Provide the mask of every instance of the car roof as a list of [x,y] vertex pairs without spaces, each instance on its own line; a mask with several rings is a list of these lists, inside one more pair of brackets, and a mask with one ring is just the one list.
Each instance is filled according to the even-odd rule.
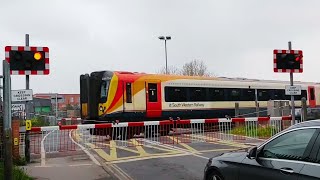
[[317,126],[320,127],[320,119],[316,119],[318,120],[312,120],[306,121],[293,125],[286,129],[287,130],[295,129],[305,127],[313,127]]

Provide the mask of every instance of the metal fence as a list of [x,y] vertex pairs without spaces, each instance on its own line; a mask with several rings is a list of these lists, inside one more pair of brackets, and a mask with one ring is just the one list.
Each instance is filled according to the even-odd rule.
[[[100,148],[98,149],[118,147],[143,146],[147,144],[167,144],[176,145],[180,143],[196,143],[222,141],[229,141],[243,143],[257,142],[269,137],[283,130],[291,125],[291,117],[254,117],[256,118],[206,119],[178,120],[150,121],[142,122],[132,122],[97,124],[73,125],[67,125],[44,127],[33,127],[30,133],[30,151],[33,156],[41,155],[41,156],[52,153],[80,151],[79,150]],[[20,137],[20,154],[24,155],[24,134],[22,133]]]

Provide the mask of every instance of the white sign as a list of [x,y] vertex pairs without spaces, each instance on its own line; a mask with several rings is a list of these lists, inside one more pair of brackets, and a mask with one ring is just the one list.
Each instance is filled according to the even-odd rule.
[[301,87],[300,85],[296,85],[292,86],[286,85],[285,88],[285,95],[301,95]]
[[24,112],[25,108],[25,104],[12,104],[12,111],[17,112]]
[[33,98],[33,91],[31,90],[12,90],[12,100],[13,102],[20,101],[31,101]]

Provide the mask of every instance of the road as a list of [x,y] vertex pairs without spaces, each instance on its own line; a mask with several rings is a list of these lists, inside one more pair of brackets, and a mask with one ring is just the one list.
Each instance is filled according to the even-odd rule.
[[[186,143],[180,142],[178,143],[173,137],[167,136],[162,138],[162,142],[167,142],[167,144],[161,144],[150,139],[133,139],[125,143],[120,141],[105,141],[103,145],[101,140],[99,143],[101,145],[94,148],[91,150],[100,157],[104,165],[109,167],[113,172],[118,173],[121,179],[147,180],[150,179],[156,180],[171,179],[202,180],[204,167],[210,157],[218,155],[222,153],[250,147],[251,146],[238,143],[231,143],[223,141],[205,142],[199,142],[185,141]],[[134,146],[134,144],[139,144],[138,146]],[[170,141],[171,138],[175,141]]]
[[[260,141],[253,139],[245,139],[223,134],[210,133],[199,135],[187,134],[146,138],[141,137],[128,140],[111,140],[104,136],[90,136],[89,131],[85,130],[79,131],[75,130],[67,131],[50,131],[42,135],[38,135],[32,138],[41,146],[42,151],[39,155],[41,158],[38,166],[42,168],[46,167],[55,168],[56,171],[68,173],[70,176],[74,173],[79,174],[86,170],[78,170],[88,168],[89,177],[87,175],[82,175],[88,179],[96,179],[95,174],[103,174],[101,171],[101,166],[110,174],[115,178],[126,180],[155,179],[153,180],[172,179],[201,180],[203,176],[203,169],[209,158],[218,155],[222,153],[250,147],[251,146],[242,142],[256,143]],[[69,159],[75,156],[84,156],[88,159],[87,162],[75,161]],[[42,171],[38,169],[37,172],[42,172],[51,171],[46,169]]]

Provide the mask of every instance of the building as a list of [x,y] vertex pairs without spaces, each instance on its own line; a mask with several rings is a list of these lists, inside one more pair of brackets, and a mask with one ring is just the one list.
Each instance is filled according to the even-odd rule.
[[55,106],[57,100],[58,107],[58,110],[65,110],[69,104],[70,105],[73,107],[80,107],[80,94],[65,94],[47,93],[37,93],[39,94],[34,94],[34,96],[32,97],[39,98],[51,99],[53,106]]
[[16,117],[20,119],[25,119],[26,117],[27,114],[29,116],[27,117],[32,117],[36,115],[43,115],[47,116],[51,115],[52,111],[52,105],[50,99],[40,98],[38,98],[34,97],[33,100],[28,102],[29,103],[23,102],[12,102],[12,113],[13,117]]
[[[42,98],[51,100],[52,108],[53,112],[56,113],[57,113],[58,117],[79,117],[80,115],[80,94],[68,94],[48,93],[37,93],[39,94],[34,94],[33,98]],[[56,109],[57,106],[57,111]]]

